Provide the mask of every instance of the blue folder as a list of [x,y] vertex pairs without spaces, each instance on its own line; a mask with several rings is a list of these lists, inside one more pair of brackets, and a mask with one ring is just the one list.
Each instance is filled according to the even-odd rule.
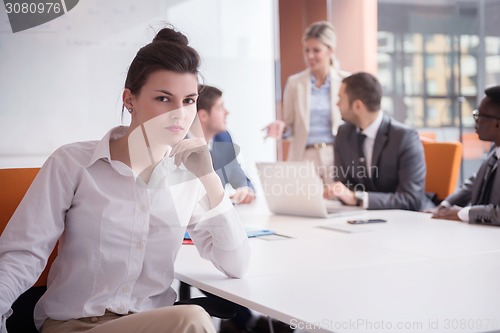
[[[275,232],[271,230],[263,229],[248,229],[250,230],[245,230],[248,238],[263,236],[271,235],[275,234]],[[189,233],[186,231],[184,236],[184,240],[189,240],[191,239]]]

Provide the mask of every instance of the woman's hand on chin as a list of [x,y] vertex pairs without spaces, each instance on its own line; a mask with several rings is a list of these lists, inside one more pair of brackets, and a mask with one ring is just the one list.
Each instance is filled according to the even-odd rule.
[[199,178],[214,172],[211,156],[205,140],[202,138],[195,137],[182,140],[180,142],[173,146],[169,156],[174,158],[174,164],[178,166],[182,164],[192,173]]

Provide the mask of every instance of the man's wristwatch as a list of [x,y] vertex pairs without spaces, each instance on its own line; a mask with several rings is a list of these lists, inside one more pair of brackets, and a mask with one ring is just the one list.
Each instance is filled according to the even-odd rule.
[[355,191],[354,193],[354,197],[356,201],[355,205],[359,207],[363,206],[363,199],[364,197],[363,192],[359,191]]

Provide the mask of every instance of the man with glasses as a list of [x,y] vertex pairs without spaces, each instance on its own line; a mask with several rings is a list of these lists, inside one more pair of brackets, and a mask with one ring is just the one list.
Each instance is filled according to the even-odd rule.
[[473,116],[476,123],[476,130],[480,140],[493,142],[494,144],[488,155],[487,159],[483,163],[476,174],[469,178],[461,188],[446,198],[436,209],[433,214],[433,218],[465,221],[474,224],[487,224],[500,226],[500,177],[498,172],[500,155],[500,86],[495,86],[485,90],[486,95],[481,102],[479,108],[473,111]]

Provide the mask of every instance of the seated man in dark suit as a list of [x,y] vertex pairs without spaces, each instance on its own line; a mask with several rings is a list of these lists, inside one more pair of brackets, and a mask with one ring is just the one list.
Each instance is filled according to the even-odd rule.
[[434,218],[454,220],[460,220],[475,224],[488,224],[500,226],[500,177],[498,173],[500,154],[500,86],[495,86],[485,90],[486,95],[482,100],[478,109],[474,110],[473,114],[476,124],[476,131],[480,140],[487,141],[491,141],[494,143],[486,159],[481,166],[476,174],[469,178],[459,190],[449,196],[438,206],[433,215]]
[[372,74],[360,72],[343,79],[339,92],[338,104],[343,120],[347,122],[340,126],[334,144],[334,183],[325,185],[325,198],[337,198],[347,205],[353,205],[362,206],[368,209],[401,209],[417,211],[433,205],[425,195],[424,191],[426,170],[423,148],[416,131],[405,126],[382,112],[380,106],[382,95],[382,89],[378,80]]
[[214,87],[206,85],[200,85],[197,103],[198,116],[207,142],[211,151],[214,168],[221,179],[223,186],[230,184],[236,191],[231,197],[232,201],[237,204],[244,204],[253,202],[255,198],[254,187],[242,169],[237,159],[239,151],[238,146],[233,144],[231,136],[226,130],[226,118],[229,112],[224,106],[224,101],[222,97],[222,91]]

